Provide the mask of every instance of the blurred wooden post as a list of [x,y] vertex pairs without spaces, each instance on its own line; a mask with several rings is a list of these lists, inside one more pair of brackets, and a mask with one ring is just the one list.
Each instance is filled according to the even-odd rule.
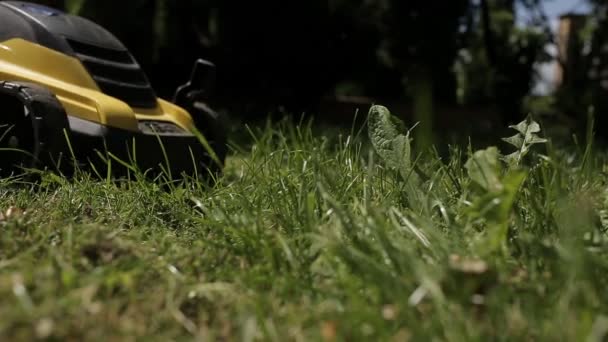
[[569,13],[561,16],[559,22],[557,41],[558,55],[559,61],[556,72],[556,87],[568,86],[571,81],[576,76],[573,74],[577,72],[577,66],[580,62],[579,58],[582,44],[579,34],[586,24],[587,16],[578,14]]

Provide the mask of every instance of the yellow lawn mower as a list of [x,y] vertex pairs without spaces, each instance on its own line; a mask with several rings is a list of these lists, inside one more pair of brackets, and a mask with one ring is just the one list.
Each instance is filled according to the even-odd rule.
[[189,82],[178,88],[171,103],[157,97],[145,74],[128,49],[111,33],[91,21],[44,6],[21,1],[0,1],[0,176],[7,176],[28,168],[60,168],[73,165],[90,166],[97,172],[107,172],[109,166],[115,171],[138,170],[142,172],[163,173],[175,176],[216,173],[221,170],[226,154],[226,142],[225,129],[218,115],[202,101],[214,76],[214,64],[201,59],[196,62]]

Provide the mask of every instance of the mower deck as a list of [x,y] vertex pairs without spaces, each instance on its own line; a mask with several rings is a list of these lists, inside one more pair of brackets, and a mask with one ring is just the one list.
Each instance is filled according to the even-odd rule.
[[108,166],[112,168],[114,174],[122,174],[130,168],[135,168],[141,172],[147,172],[154,176],[163,173],[167,176],[178,177],[183,173],[190,175],[198,174],[203,175],[211,170],[219,170],[220,166],[216,164],[195,135],[186,133],[182,134],[140,133],[102,125],[69,116],[71,134],[69,138],[71,148],[80,166],[86,169],[92,167],[99,172],[107,172]]

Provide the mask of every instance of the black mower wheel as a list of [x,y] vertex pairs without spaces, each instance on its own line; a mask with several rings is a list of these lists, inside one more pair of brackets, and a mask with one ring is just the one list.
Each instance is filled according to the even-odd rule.
[[69,123],[64,109],[53,93],[41,86],[32,83],[5,81],[0,81],[0,178],[22,173],[24,169],[59,166],[63,154],[66,146],[66,137],[64,132],[69,132]]

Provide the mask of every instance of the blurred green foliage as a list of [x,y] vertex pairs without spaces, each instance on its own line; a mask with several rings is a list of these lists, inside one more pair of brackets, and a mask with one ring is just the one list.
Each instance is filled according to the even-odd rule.
[[[476,1],[468,0],[414,2],[394,0],[318,0],[289,3],[271,0],[254,2],[207,0],[140,0],[126,1],[67,0],[63,1],[41,1],[92,19],[104,26],[121,38],[156,79],[173,86],[195,58],[201,56],[212,59],[222,67],[222,82],[231,85],[230,96],[263,98],[265,93],[274,98],[299,98],[306,102],[334,92],[339,84],[352,83],[355,94],[379,97],[415,96],[417,80],[430,79],[436,100],[446,103],[456,103],[458,82],[454,67],[460,52],[466,50],[473,56],[484,54],[483,49],[491,49],[500,61],[492,60],[489,66],[495,79],[503,75],[523,73],[522,79],[529,78],[536,55],[522,50],[533,50],[544,42],[514,26],[515,1],[493,0]],[[472,80],[464,85],[467,99],[492,98],[492,91],[484,95],[477,95],[476,84],[487,84],[491,87],[501,87],[501,81]],[[488,2],[491,12],[486,19],[482,14],[483,2]],[[506,62],[522,54],[529,58],[510,65]],[[489,33],[494,37],[490,46],[481,42]],[[529,84],[519,80],[524,95],[529,89]],[[489,20],[490,33],[484,32],[485,20]],[[520,37],[513,42],[512,35]]]
[[[404,100],[412,104],[415,121],[421,121],[419,143],[432,134],[433,112],[437,107],[461,105],[489,107],[502,113],[504,121],[514,123],[524,117],[525,100],[535,83],[537,64],[551,60],[545,48],[557,38],[551,33],[549,20],[543,11],[545,0],[455,0],[447,1],[357,0],[316,0],[289,2],[270,0],[250,2],[231,0],[131,0],[39,0],[44,3],[93,19],[117,35],[133,52],[147,72],[161,97],[170,97],[174,89],[188,77],[193,60],[200,57],[215,61],[219,70],[217,90],[213,97],[217,104],[243,115],[264,114],[277,109],[290,113],[315,112],[323,97],[338,95],[367,96],[379,101],[390,99]],[[578,77],[559,92],[557,103],[585,115],[590,104],[603,111],[608,107],[603,99],[608,78],[608,55],[604,48],[608,42],[607,6],[601,0],[587,0],[596,8],[587,28],[581,32],[581,44],[576,48],[583,62],[576,68]]]

